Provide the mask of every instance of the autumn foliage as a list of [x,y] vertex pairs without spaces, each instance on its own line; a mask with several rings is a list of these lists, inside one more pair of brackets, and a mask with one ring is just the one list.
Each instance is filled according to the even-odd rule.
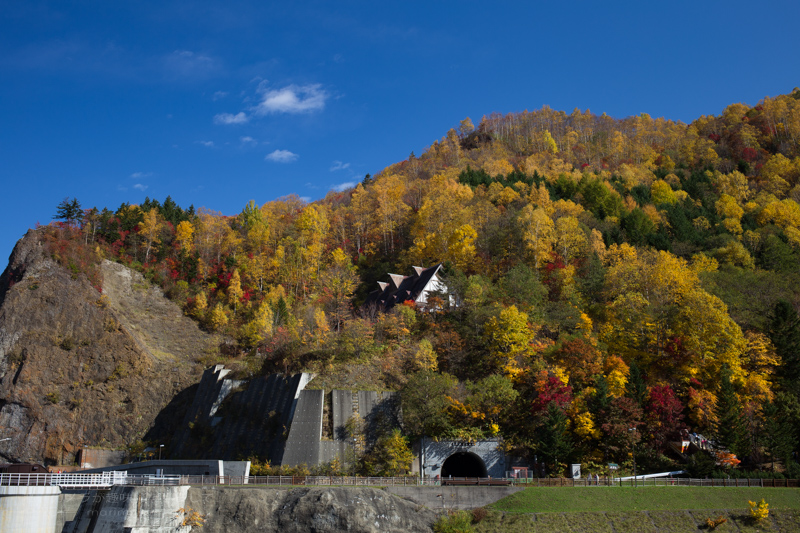
[[[129,264],[163,287],[202,326],[231,339],[232,352],[221,357],[253,357],[259,372],[312,370],[330,376],[344,368],[361,370],[373,387],[405,390],[409,382],[436,392],[437,414],[418,402],[407,406],[405,434],[470,439],[500,435],[520,452],[563,462],[583,457],[628,463],[634,454],[653,465],[670,464],[670,445],[685,429],[706,434],[726,450],[744,451],[753,465],[770,449],[787,461],[797,442],[783,447],[759,440],[767,423],[760,406],[775,400],[786,413],[796,413],[800,364],[793,346],[800,345],[796,313],[800,288],[800,91],[763,100],[755,107],[734,103],[717,116],[702,116],[689,125],[646,115],[618,119],[578,110],[568,113],[549,109],[484,117],[476,127],[467,119],[419,155],[391,165],[345,192],[334,192],[311,204],[294,195],[260,204],[251,201],[235,216],[153,200],[112,210],[89,209],[76,219],[74,204],[65,200],[64,221],[43,232],[53,257],[100,287],[96,266],[101,256]],[[429,266],[442,262],[448,288],[428,310],[403,305],[386,314],[361,305],[388,273],[409,274],[413,266]],[[562,428],[548,437],[561,452],[547,455],[540,432],[546,419]],[[780,435],[796,435],[798,421],[788,416]],[[742,435],[739,441],[721,429],[720,419]],[[433,398],[415,389],[416,398]]]

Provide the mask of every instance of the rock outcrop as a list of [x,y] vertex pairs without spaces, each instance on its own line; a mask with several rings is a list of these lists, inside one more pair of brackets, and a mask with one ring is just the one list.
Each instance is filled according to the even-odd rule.
[[190,524],[201,525],[202,531],[212,533],[280,532],[284,533],[327,532],[399,533],[430,532],[437,513],[380,489],[338,487],[285,489],[261,487],[181,487],[115,487],[104,495],[88,493],[75,520],[65,526],[65,531],[73,533],[111,533],[133,531],[144,533],[181,532],[193,529]]
[[44,462],[50,464],[70,463],[81,446],[125,447],[148,434],[154,439],[182,421],[185,408],[193,395],[189,388],[198,381],[203,369],[197,359],[216,349],[214,338],[204,333],[173,304],[138,274],[124,266],[106,261],[101,265],[104,295],[99,293],[83,274],[64,268],[49,256],[39,230],[31,230],[18,242],[0,279],[0,439],[11,438],[0,443],[0,460]]

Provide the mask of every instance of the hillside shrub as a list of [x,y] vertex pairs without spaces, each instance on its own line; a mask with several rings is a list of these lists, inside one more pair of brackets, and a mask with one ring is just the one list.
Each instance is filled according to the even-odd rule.
[[435,523],[433,529],[434,533],[470,533],[474,530],[472,526],[472,515],[466,511],[459,510],[457,511],[451,511],[439,518]]

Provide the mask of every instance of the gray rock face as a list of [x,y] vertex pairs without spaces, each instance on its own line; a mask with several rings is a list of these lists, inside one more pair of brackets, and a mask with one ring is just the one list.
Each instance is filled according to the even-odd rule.
[[194,487],[189,490],[185,507],[198,511],[207,518],[202,531],[217,533],[241,533],[258,531],[295,533],[316,532],[337,532],[341,531],[373,533],[429,532],[437,516],[434,512],[379,489],[334,487],[326,488],[302,488],[288,490],[261,488],[246,488]]
[[105,279],[102,295],[83,273],[62,267],[52,257],[44,229],[30,231],[18,242],[0,279],[0,439],[11,439],[0,442],[0,461],[28,461],[68,465],[82,446],[126,447],[142,437],[158,423],[165,437],[182,418],[179,395],[197,381],[203,368],[197,363],[205,348],[213,349],[215,344],[156,289],[124,266],[106,262],[100,269]]

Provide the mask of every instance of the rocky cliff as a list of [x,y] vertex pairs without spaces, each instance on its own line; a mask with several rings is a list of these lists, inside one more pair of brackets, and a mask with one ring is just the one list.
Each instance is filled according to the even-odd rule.
[[262,487],[114,487],[108,494],[88,493],[77,515],[63,530],[70,533],[113,533],[126,531],[149,532],[182,532],[192,530],[191,524],[202,527],[202,531],[226,533],[273,532],[337,532],[342,531],[372,533],[430,532],[437,515],[433,511],[380,489],[335,487],[285,489]]
[[51,464],[70,463],[81,446],[125,447],[147,435],[150,439],[166,438],[171,428],[181,421],[187,404],[193,395],[190,387],[198,381],[203,369],[198,360],[216,349],[216,340],[203,332],[174,305],[137,273],[124,266],[106,261],[101,265],[103,295],[81,273],[62,267],[50,257],[39,230],[31,230],[18,242],[0,279],[0,439],[11,438],[0,442],[0,460],[45,462]]

